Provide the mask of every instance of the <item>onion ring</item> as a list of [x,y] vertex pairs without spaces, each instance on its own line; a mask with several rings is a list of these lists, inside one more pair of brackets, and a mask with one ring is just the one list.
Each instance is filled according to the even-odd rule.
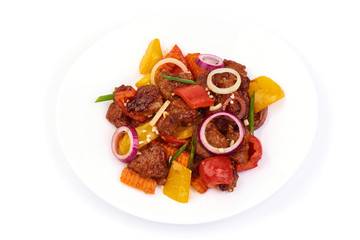
[[[219,68],[210,72],[207,78],[207,85],[209,89],[216,93],[221,94],[228,94],[234,92],[240,87],[241,83],[241,78],[238,72],[235,70],[231,68]],[[235,84],[230,87],[226,88],[220,88],[215,85],[212,80],[212,76],[216,74],[223,73],[225,72],[228,72],[233,74],[235,75],[237,79],[235,83]]]
[[160,60],[153,68],[151,72],[151,84],[157,86],[155,80],[155,75],[156,71],[159,67],[160,66],[167,63],[172,63],[180,67],[184,72],[188,72],[188,70],[184,63],[183,64],[180,60],[173,58],[166,58],[161,60]]
[[239,102],[240,106],[240,111],[238,115],[237,113],[237,117],[240,119],[241,119],[245,116],[246,112],[246,103],[244,99],[234,94],[234,98],[230,97],[227,99],[225,101],[223,105],[223,110],[226,111],[226,108],[230,101],[235,100],[237,100]]
[[207,71],[211,71],[219,68],[223,68],[224,67],[224,63],[222,59],[219,57],[214,55],[208,54],[201,54],[196,58],[195,62],[199,67]]
[[[130,126],[120,126],[114,133],[112,139],[111,145],[112,151],[115,157],[121,161],[125,163],[130,163],[136,156],[138,150],[139,144],[138,135],[134,127]],[[121,136],[123,132],[125,132],[129,135],[130,143],[129,151],[125,154],[121,155],[119,151],[119,143]]]
[[[240,145],[243,139],[245,134],[245,130],[243,125],[239,119],[234,115],[228,112],[222,111],[218,112],[210,115],[204,119],[200,126],[199,131],[199,138],[200,142],[205,149],[210,153],[214,155],[227,155],[235,151]],[[231,118],[238,125],[239,131],[239,137],[233,145],[229,147],[225,148],[217,148],[209,144],[209,143],[206,138],[205,133],[206,127],[210,121],[219,116],[226,116]]]

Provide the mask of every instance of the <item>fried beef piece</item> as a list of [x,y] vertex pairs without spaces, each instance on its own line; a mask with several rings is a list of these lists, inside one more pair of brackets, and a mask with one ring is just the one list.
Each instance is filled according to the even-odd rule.
[[169,100],[173,98],[172,94],[171,94],[174,89],[187,85],[187,84],[182,83],[177,81],[174,81],[162,78],[161,75],[165,75],[173,77],[191,80],[193,80],[193,77],[191,73],[185,73],[173,74],[166,70],[162,70],[161,73],[162,74],[158,74],[157,77],[156,81],[159,88],[161,94],[164,99]]
[[[113,101],[110,105],[107,112],[106,117],[110,123],[111,123],[117,127],[117,128],[124,125],[128,125],[130,123],[131,119],[122,112],[121,108],[117,105],[115,101]],[[120,85],[122,86],[117,87],[114,89],[113,94],[115,94],[121,91],[127,91],[131,90],[132,87],[130,86]]]
[[206,138],[210,145],[215,147],[218,148],[225,148],[229,146],[229,144],[226,137],[220,132],[212,122],[209,122],[207,126],[206,125],[205,134]]
[[181,126],[190,126],[194,124],[196,120],[197,115],[197,111],[194,109],[190,109],[190,107],[180,98],[173,98],[175,99],[171,102],[166,111],[169,114],[164,118],[165,117],[160,118],[158,122],[157,123],[157,127],[159,132],[165,135],[169,135],[170,136],[174,134],[176,129]]
[[112,123],[117,128],[121,126],[127,125],[129,124],[131,119],[122,112],[121,108],[117,105],[115,101],[112,103],[111,103],[109,107],[107,112],[106,117],[110,123]]
[[138,88],[136,96],[130,100],[127,104],[127,111],[136,115],[144,116],[148,116],[153,114],[157,112],[160,108],[162,106],[163,102],[162,98],[157,88],[153,85],[149,85],[145,86],[142,86]]
[[248,154],[249,148],[249,137],[250,133],[248,129],[246,127],[245,130],[245,134],[243,139],[238,149],[233,153],[229,155],[230,159],[237,163],[244,164],[249,160],[249,152]]
[[168,160],[166,158],[165,149],[161,146],[157,144],[150,143],[139,150],[140,154],[133,159],[129,165],[130,168],[137,172],[143,177],[164,178],[167,176],[168,172],[167,164]]

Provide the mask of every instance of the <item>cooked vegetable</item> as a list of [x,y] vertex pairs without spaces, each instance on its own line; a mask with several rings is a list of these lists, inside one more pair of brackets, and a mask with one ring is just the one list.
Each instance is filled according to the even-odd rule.
[[116,94],[110,94],[106,95],[100,96],[96,99],[95,103],[104,101],[113,100],[115,95]]
[[170,167],[173,161],[187,148],[188,142],[187,140],[186,143],[178,149],[176,153],[171,157],[169,162],[168,163],[168,167]]
[[193,162],[195,151],[195,138],[193,135],[191,143],[191,149],[189,162],[188,167],[190,170],[192,167]]
[[191,181],[191,170],[186,167],[175,161],[174,161],[171,166],[169,172],[166,183],[163,190],[163,194],[176,201],[183,203],[187,203],[189,198],[189,194]]
[[222,105],[222,103],[219,103],[215,106],[211,106],[209,107],[209,111],[215,111],[221,109]]
[[[172,157],[177,151],[179,149],[172,147],[171,147],[168,145],[167,144],[156,141],[153,142],[153,143],[161,145],[165,150],[166,158],[168,159]],[[181,164],[186,167],[188,166],[190,155],[188,152],[184,151],[174,160],[178,162]]]
[[270,78],[263,76],[261,76],[251,81],[250,82],[248,91],[250,95],[254,90],[256,94],[256,98],[254,104],[254,113],[256,113],[273,103],[279,100],[284,97],[284,93],[280,86]]
[[233,94],[227,99],[226,99],[223,105],[223,110],[226,111],[226,109],[229,103],[231,104],[234,100],[238,101],[240,105],[240,111],[237,115],[238,118],[241,119],[245,116],[246,112],[246,103],[244,99],[240,97],[236,94],[237,95]]
[[173,90],[173,94],[174,93],[179,96],[188,104],[191,109],[195,109],[201,107],[206,107],[213,106],[214,102],[214,100],[210,98],[205,89],[199,85],[188,85],[186,86],[180,87]]
[[[206,117],[201,124],[199,130],[199,138],[200,142],[205,149],[210,153],[214,155],[227,155],[235,151],[240,145],[243,139],[244,135],[245,132],[244,127],[240,120],[234,115],[230,113],[222,111],[220,111],[212,114]],[[224,116],[229,117],[237,124],[239,131],[239,136],[237,140],[236,140],[234,144],[226,148],[217,148],[209,144],[205,134],[206,132],[206,128],[209,122],[213,120],[214,118]]]
[[247,170],[254,168],[258,166],[258,161],[261,159],[262,155],[262,148],[261,143],[258,138],[257,139],[254,135],[250,135],[249,138],[249,160],[245,163],[247,164],[236,164],[236,166],[235,167],[237,172],[239,172]]
[[183,71],[183,72],[187,72],[188,70],[186,66],[180,60],[173,58],[166,58],[161,60],[153,67],[153,69],[151,71],[151,84],[152,84],[156,86],[155,77],[156,72],[159,67],[164,64],[168,63],[172,63],[180,67]]
[[191,80],[178,78],[165,75],[161,75],[161,77],[162,77],[169,80],[176,81],[184,83],[198,85],[198,83],[194,81]]
[[[209,73],[209,74],[207,78],[207,85],[210,90],[216,93],[221,94],[228,94],[234,92],[240,87],[241,83],[241,78],[238,72],[231,68],[218,68]],[[212,80],[213,75],[222,73],[226,72],[227,72],[235,75],[237,79],[234,85],[231,86],[227,88],[220,88],[215,85]]]
[[195,79],[202,73],[206,72],[207,71],[203,69],[196,64],[196,60],[200,53],[190,53],[185,57],[188,64],[190,70]]
[[142,86],[150,85],[151,83],[151,77],[150,73],[146,75],[138,81],[138,82],[134,85],[138,88]]
[[254,134],[254,107],[255,95],[255,91],[253,91],[251,97],[249,107],[249,128],[252,135]]
[[126,101],[132,98],[137,94],[136,90],[131,87],[131,90],[127,90],[118,92],[114,97],[116,102],[123,112],[126,115],[138,121],[143,122],[148,119],[146,118],[148,117],[144,116],[135,115],[133,114],[128,112],[126,106]]
[[196,59],[196,61],[195,61],[198,66],[207,71],[211,71],[216,69],[218,68],[222,68],[224,67],[224,63],[222,59],[219,57],[214,55],[208,54],[200,54]]
[[[115,157],[121,161],[127,163],[131,162],[136,156],[136,155],[139,145],[138,135],[134,127],[130,126],[120,126],[114,133],[112,139],[111,145],[112,151]],[[119,141],[121,137],[124,133],[127,133],[129,137],[129,145],[128,150],[124,153],[120,153],[119,148]]]
[[233,175],[232,165],[229,157],[225,156],[216,156],[214,157],[210,157],[203,160],[200,164],[199,169],[199,173],[201,177],[202,180],[207,187],[215,187],[219,184],[230,184],[232,183]]
[[150,122],[149,122],[151,126],[155,126],[155,125],[162,115],[163,113],[169,105],[170,103],[171,102],[167,100],[158,111]]
[[139,70],[141,74],[146,74],[150,73],[153,68],[157,62],[164,58],[163,57],[159,39],[155,39],[150,42],[146,51],[140,63]]
[[[184,63],[185,66],[188,67],[187,64],[186,60],[181,50],[176,43],[169,53],[166,54],[165,58],[173,58],[177,59],[183,63]],[[162,67],[167,69],[172,73],[179,73],[183,72],[183,70],[177,66],[173,64],[169,63],[162,66]]]
[[134,171],[127,167],[125,168],[124,168],[121,174],[120,181],[130,186],[145,192],[145,193],[154,194],[157,184],[156,180],[155,180],[151,178],[145,178],[140,176],[140,174]]
[[202,180],[203,179],[199,176],[197,177],[192,179],[191,184],[198,192],[202,194],[206,192],[208,189],[208,188]]
[[[138,147],[139,149],[154,140],[159,136],[153,128],[148,122],[136,128],[135,129],[137,134],[138,140]],[[120,154],[124,154],[129,151],[131,144],[131,137],[127,133],[120,141],[117,147],[119,150]]]
[[175,138],[180,139],[184,139],[188,138],[192,136],[194,131],[194,126],[185,127],[181,126],[182,127],[177,128],[174,134],[173,135]]
[[185,139],[179,139],[172,136],[161,134],[163,133],[159,133],[159,135],[163,138],[166,143],[170,143],[174,145],[179,146],[179,147],[186,143],[188,141]]

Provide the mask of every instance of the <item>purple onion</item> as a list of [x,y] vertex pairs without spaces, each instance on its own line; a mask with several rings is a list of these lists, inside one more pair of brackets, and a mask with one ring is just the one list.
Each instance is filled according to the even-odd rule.
[[214,55],[208,54],[200,54],[195,61],[196,64],[201,68],[205,70],[210,71],[214,70],[218,68],[222,68],[225,66],[223,60],[219,57]]
[[[239,120],[237,116],[228,112],[223,111],[219,111],[206,117],[202,122],[199,129],[199,138],[200,142],[205,149],[210,153],[214,155],[227,155],[232,153],[237,150],[237,149],[240,145],[244,137],[245,131],[244,127],[240,120]],[[217,148],[209,144],[209,143],[206,138],[205,133],[206,127],[207,125],[210,121],[219,116],[227,116],[234,120],[237,125],[238,125],[239,131],[239,137],[235,143],[231,146],[226,148]]]
[[[125,163],[130,163],[136,156],[138,150],[139,144],[138,135],[134,127],[130,126],[120,126],[114,133],[112,139],[111,145],[112,151],[115,157],[121,161]],[[119,143],[121,135],[121,134],[125,132],[129,135],[130,143],[129,151],[125,154],[121,155],[119,151]]]

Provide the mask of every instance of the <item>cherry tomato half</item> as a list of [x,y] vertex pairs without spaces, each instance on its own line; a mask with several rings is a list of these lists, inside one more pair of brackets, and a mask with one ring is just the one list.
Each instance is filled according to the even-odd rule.
[[249,138],[249,152],[248,150],[249,156],[249,160],[245,163],[247,164],[236,164],[236,166],[235,167],[237,172],[239,172],[247,170],[254,168],[258,166],[257,162],[261,159],[262,155],[262,148],[261,143],[258,138],[257,139],[254,135],[250,135]]
[[200,164],[199,169],[199,173],[201,178],[205,184],[209,187],[214,187],[219,184],[231,184],[233,179],[233,172],[231,162],[229,157],[223,156],[213,156],[215,157],[210,157],[203,160]]

